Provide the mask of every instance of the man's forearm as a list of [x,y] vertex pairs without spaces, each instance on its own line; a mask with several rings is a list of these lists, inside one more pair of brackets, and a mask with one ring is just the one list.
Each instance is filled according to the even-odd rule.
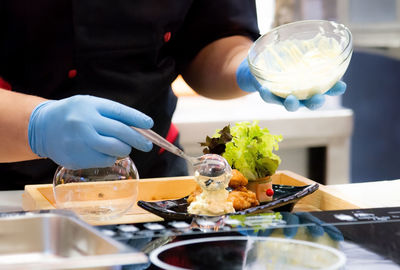
[[188,70],[183,75],[185,80],[195,91],[204,96],[216,99],[226,99],[238,97],[245,95],[246,93],[239,88],[236,81],[236,71],[239,65],[246,57],[249,49],[253,42],[245,36],[232,36],[215,41],[202,49],[189,66]]
[[37,158],[39,157],[32,152],[28,142],[28,125],[31,112],[37,105],[46,100],[42,98],[23,94],[6,90],[0,89],[0,162],[10,162],[28,160]]

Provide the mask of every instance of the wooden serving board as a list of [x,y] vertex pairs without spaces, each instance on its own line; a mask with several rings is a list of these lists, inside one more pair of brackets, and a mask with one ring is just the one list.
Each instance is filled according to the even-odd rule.
[[[184,197],[193,191],[196,187],[196,183],[192,175],[185,177],[162,178],[146,179],[139,179],[139,192],[137,200],[149,201],[175,199]],[[333,192],[325,186],[320,184],[319,189],[310,195],[303,198],[295,205],[294,211],[315,211],[359,208],[360,207],[343,199],[338,192]],[[47,209],[55,209],[56,206],[53,194],[53,188],[52,184],[42,184],[40,185],[27,185],[22,196],[23,209],[29,211]],[[135,204],[131,209],[122,216],[111,220],[101,221],[87,221],[93,225],[122,224],[161,221],[161,218],[142,209]],[[289,171],[278,171],[272,178],[273,184],[300,186],[313,184],[316,182]],[[110,189],[104,182],[100,185],[95,182],[93,183],[85,183],[98,194]]]

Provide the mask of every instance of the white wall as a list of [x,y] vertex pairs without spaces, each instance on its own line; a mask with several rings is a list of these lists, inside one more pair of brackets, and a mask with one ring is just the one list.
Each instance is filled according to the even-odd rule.
[[263,34],[270,30],[274,19],[275,1],[276,0],[256,0],[257,14],[258,23],[261,35],[262,34]]

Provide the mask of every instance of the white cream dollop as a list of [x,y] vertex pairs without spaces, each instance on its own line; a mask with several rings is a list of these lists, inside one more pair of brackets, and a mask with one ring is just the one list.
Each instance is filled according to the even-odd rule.
[[228,201],[227,200],[229,192],[224,189],[220,190],[212,191],[203,190],[203,192],[197,196],[195,201],[191,203],[188,208],[188,212],[192,214],[210,215],[213,216],[218,215],[222,215],[227,213],[231,213],[235,212],[232,202]]

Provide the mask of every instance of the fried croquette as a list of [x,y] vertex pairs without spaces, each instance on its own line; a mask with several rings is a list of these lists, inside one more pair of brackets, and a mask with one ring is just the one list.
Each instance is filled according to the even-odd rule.
[[242,186],[238,187],[229,193],[228,198],[227,200],[232,202],[234,207],[235,211],[239,211],[242,210],[259,205],[259,202],[256,197],[256,194],[245,187]]
[[234,189],[241,186],[245,186],[248,184],[248,180],[242,173],[235,169],[233,169],[232,172],[232,178],[231,178],[229,183],[229,187],[234,188]]

